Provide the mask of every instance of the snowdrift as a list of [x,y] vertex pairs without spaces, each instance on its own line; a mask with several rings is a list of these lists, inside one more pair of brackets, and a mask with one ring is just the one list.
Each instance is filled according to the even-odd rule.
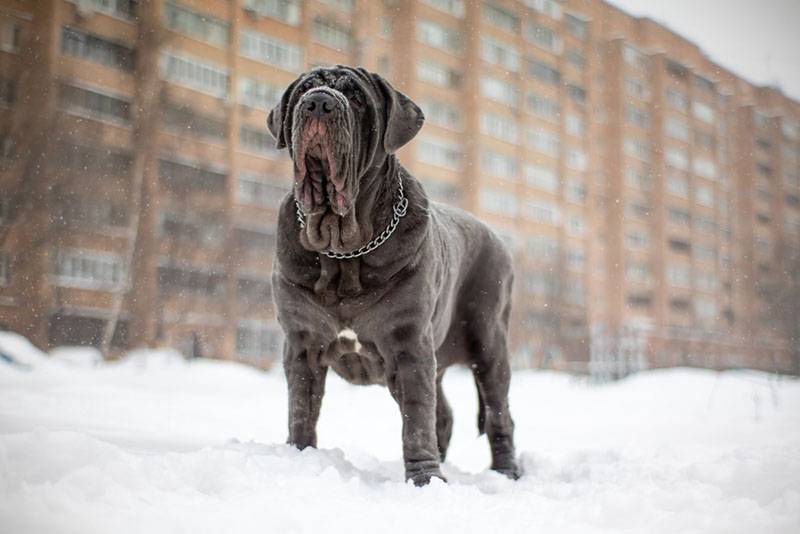
[[170,351],[140,351],[117,363],[102,363],[90,352],[72,349],[45,356],[17,335],[0,334],[0,532],[18,533],[305,532],[576,532],[717,532],[721,533],[796,532],[800,529],[800,396],[799,381],[752,372],[716,372],[684,369],[646,372],[618,383],[597,386],[557,373],[516,372],[512,378],[511,407],[517,426],[517,445],[526,475],[515,483],[486,470],[490,458],[485,437],[477,438],[475,427],[477,401],[471,376],[464,370],[449,370],[444,385],[457,419],[449,459],[442,469],[451,481],[417,489],[403,482],[399,411],[385,389],[352,386],[330,376],[319,428],[320,449],[300,451],[285,445],[286,407],[284,378],[279,370],[266,373],[233,363],[205,360],[188,362]]

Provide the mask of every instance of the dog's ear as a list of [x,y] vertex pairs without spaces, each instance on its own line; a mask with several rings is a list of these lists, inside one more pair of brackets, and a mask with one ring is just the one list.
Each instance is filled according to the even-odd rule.
[[290,100],[300,79],[297,79],[290,84],[284,92],[279,102],[269,113],[267,120],[267,125],[268,129],[276,141],[276,149],[284,149],[287,145],[286,140],[287,138],[288,123],[287,119],[290,112],[289,107]]
[[371,77],[384,101],[384,126],[383,143],[386,153],[390,154],[395,152],[414,138],[424,124],[424,115],[421,109],[408,97],[396,89],[380,75],[372,73]]

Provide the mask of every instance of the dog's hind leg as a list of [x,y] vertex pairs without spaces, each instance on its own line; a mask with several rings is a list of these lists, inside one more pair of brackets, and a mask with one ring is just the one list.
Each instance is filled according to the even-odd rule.
[[505,336],[501,331],[492,339],[475,343],[479,347],[476,360],[472,368],[483,404],[482,410],[485,415],[484,428],[490,444],[492,460],[491,468],[512,478],[519,478],[521,473],[516,463],[513,437],[514,425],[509,409],[508,397],[510,381],[510,371]]
[[437,379],[436,400],[436,428],[438,447],[441,461],[445,460],[451,437],[453,428],[453,418],[451,408],[444,394],[442,387],[442,378],[443,374],[439,374]]

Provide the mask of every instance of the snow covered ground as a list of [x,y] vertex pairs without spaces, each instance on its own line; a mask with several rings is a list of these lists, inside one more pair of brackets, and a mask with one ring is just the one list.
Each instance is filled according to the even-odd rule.
[[331,375],[319,425],[320,449],[300,452],[283,444],[286,424],[285,385],[280,371],[265,373],[236,364],[214,361],[186,362],[167,352],[138,353],[119,363],[98,363],[90,351],[67,350],[46,358],[17,336],[0,332],[0,351],[22,363],[13,365],[0,360],[0,533],[175,533],[370,532],[558,532],[771,533],[800,531],[800,382],[753,372],[716,372],[682,369],[648,372],[615,384],[596,386],[556,373],[516,372],[513,378],[511,406],[517,425],[517,444],[526,475],[516,483],[486,470],[489,458],[485,436],[478,439],[475,424],[477,401],[468,372],[453,368],[445,378],[445,389],[455,410],[456,425],[448,462],[442,468],[450,481],[418,489],[403,482],[399,413],[387,391],[376,387],[353,387]]

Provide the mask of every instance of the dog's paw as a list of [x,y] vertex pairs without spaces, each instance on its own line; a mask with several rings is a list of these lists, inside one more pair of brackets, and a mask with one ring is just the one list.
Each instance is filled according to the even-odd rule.
[[521,470],[516,463],[500,467],[493,467],[492,470],[504,475],[512,480],[518,480],[523,474]]
[[448,482],[446,478],[438,469],[434,471],[427,471],[412,473],[414,474],[407,473],[406,478],[411,481],[416,487],[420,487],[425,486],[429,484],[433,478],[437,478],[446,483]]

